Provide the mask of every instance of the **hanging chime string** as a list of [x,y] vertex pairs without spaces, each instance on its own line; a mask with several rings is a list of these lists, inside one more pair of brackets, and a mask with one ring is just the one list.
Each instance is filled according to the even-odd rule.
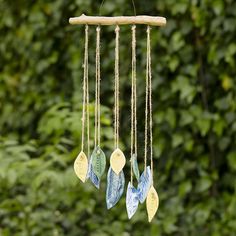
[[133,63],[134,67],[133,71],[134,81],[134,152],[136,156],[137,159],[137,94],[136,83],[137,85],[136,78],[136,27],[135,25],[134,32],[134,50],[133,48],[134,52]]
[[117,140],[116,142],[117,137],[116,133],[117,129],[117,107],[116,109],[117,105],[117,98],[116,100],[117,94],[116,96],[117,90],[116,74],[116,47],[115,50],[115,72],[114,87],[114,145],[115,147],[113,148],[117,148],[116,147]]
[[96,72],[95,78],[96,76],[95,85],[95,147],[100,145],[100,26],[97,26],[96,31],[96,70],[95,74]]
[[134,104],[134,72],[133,74],[134,66],[134,58],[133,60],[134,52],[134,36],[135,30],[133,25],[132,27],[132,66],[131,83],[131,162],[130,169],[131,181],[131,185],[133,185],[133,160],[132,162],[133,155],[134,137]]
[[137,123],[136,116],[136,27],[134,24],[132,27],[132,73],[131,78],[132,76],[131,83],[131,165],[130,169],[131,175],[131,185],[133,185],[133,164],[132,159],[134,154],[137,155],[137,150],[136,123]]
[[115,107],[114,111],[115,123],[115,139],[114,137],[115,143],[115,148],[118,148],[119,144],[119,33],[120,29],[118,25],[117,25],[115,29],[115,33],[116,37],[115,42]]
[[97,53],[98,55],[97,50],[97,45],[98,33],[96,30],[96,48],[95,63],[96,68],[95,71],[95,119],[94,123],[95,121],[95,125],[94,144],[96,148],[97,146],[97,119],[98,121],[97,112],[97,84],[98,86],[97,79]]
[[90,156],[90,134],[89,117],[89,89],[88,72],[88,26],[87,24],[85,28],[86,34],[85,32],[86,38],[86,43],[85,48],[86,54],[85,52],[86,58],[85,62],[86,80],[86,103],[87,113],[86,111],[87,119],[87,123],[86,121],[87,129],[87,155]]
[[96,96],[97,104],[97,142],[99,147],[100,145],[100,84],[101,80],[100,71],[100,26],[98,26],[96,30],[97,31],[96,54],[96,78],[97,92]]
[[87,92],[86,93],[87,87],[87,83],[86,85],[87,79],[86,80],[87,74],[87,68],[86,61],[87,63],[88,45],[88,27],[86,24],[85,31],[85,42],[84,57],[84,61],[83,66],[84,70],[83,81],[83,100],[82,117],[82,137],[81,146],[81,150],[84,151],[84,144],[85,128],[86,110],[87,96],[86,98]]
[[149,92],[149,50],[148,45],[149,35],[150,31],[148,26],[147,31],[147,42],[146,62],[146,77],[145,94],[145,138],[144,143],[145,141],[144,152],[144,168],[146,174],[147,160],[147,155],[148,137],[148,108],[149,102],[148,104]]
[[[115,43],[115,67],[114,71],[115,75],[114,84],[114,145],[116,149],[116,143],[117,143],[116,139],[117,137],[116,133],[117,129],[117,107],[116,109],[117,105],[117,99],[116,101],[117,94],[116,96],[117,90],[116,74],[116,46],[117,48],[116,44],[116,40]],[[116,34],[116,31],[115,32]]]
[[151,51],[150,34],[150,30],[151,30],[150,26],[148,26],[147,31],[148,50],[148,62],[149,84],[149,124],[150,146],[150,153],[151,167],[152,181],[153,183],[153,142],[152,125],[152,81],[151,64]]
[[133,123],[134,116],[133,118],[134,114],[133,108],[134,109],[133,105],[134,101],[134,95],[133,95],[134,93],[133,88],[134,84],[133,77],[133,47],[134,41],[133,43],[134,38],[133,40],[134,30],[132,26],[132,66],[131,83],[131,154],[130,152],[131,156],[131,160],[130,158],[131,163],[130,168],[130,172],[131,180],[130,178],[131,184],[132,186],[133,184],[133,160],[132,162],[133,154],[133,142],[134,130],[133,126],[134,122]]

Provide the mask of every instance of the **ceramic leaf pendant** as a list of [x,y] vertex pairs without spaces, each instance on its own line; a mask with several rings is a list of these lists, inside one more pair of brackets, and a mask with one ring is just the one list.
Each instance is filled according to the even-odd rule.
[[138,207],[139,201],[138,197],[138,193],[137,189],[133,186],[132,186],[130,182],[129,182],[126,195],[126,206],[128,217],[130,220],[135,213]]
[[159,205],[159,200],[158,195],[154,187],[152,185],[151,188],[150,188],[147,196],[146,205],[148,216],[148,220],[150,223],[156,213]]
[[88,179],[89,178],[93,184],[94,184],[97,189],[99,189],[100,185],[100,178],[97,177],[93,170],[92,163],[92,155],[89,162],[89,164],[87,176],[86,178]]
[[138,187],[138,194],[139,200],[142,204],[144,202],[147,196],[147,195],[152,183],[152,177],[151,173],[150,168],[148,165],[146,168],[146,171],[143,172],[139,180]]
[[87,181],[90,177],[90,173],[92,164],[91,162],[91,158],[90,158],[88,166],[88,170],[86,175],[86,179]]
[[107,209],[109,209],[113,207],[119,200],[122,194],[123,194],[125,181],[124,174],[122,170],[118,175],[113,171],[111,167],[110,167],[108,171],[107,178],[107,184],[106,195],[106,199]]
[[88,161],[87,157],[83,151],[81,151],[77,157],[74,163],[74,170],[78,178],[83,182],[85,182],[87,174],[88,168]]
[[96,175],[98,178],[102,178],[101,177],[105,170],[106,164],[106,158],[104,153],[98,145],[94,150],[91,157],[92,159],[92,163],[93,171]]
[[118,148],[114,150],[111,156],[110,160],[110,164],[113,171],[118,175],[123,168],[126,162],[126,159],[122,151]]
[[133,170],[135,176],[137,180],[138,182],[139,180],[140,175],[137,161],[137,157],[134,153],[131,158]]

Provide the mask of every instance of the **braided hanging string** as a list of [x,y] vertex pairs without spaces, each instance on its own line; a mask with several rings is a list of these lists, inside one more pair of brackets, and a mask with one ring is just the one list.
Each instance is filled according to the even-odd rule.
[[150,32],[147,27],[147,45],[146,62],[146,77],[145,94],[145,138],[144,143],[145,141],[144,150],[144,170],[146,174],[147,160],[147,155],[148,137],[148,103],[149,81],[149,68],[148,47],[148,36]]
[[147,58],[148,76],[149,98],[148,97],[149,103],[149,127],[150,145],[150,155],[151,165],[152,183],[153,181],[153,142],[152,125],[152,81],[151,64],[151,54],[150,31],[151,29],[149,25],[147,28]]
[[[145,142],[144,159],[145,171],[146,169],[147,164],[147,160],[148,132],[149,130],[149,137],[150,153],[151,167],[152,179],[153,177],[153,148],[152,125],[152,86],[151,63],[151,55],[150,36],[150,30],[151,30],[150,26],[147,26],[147,45],[146,72],[146,77],[145,106]],[[148,120],[149,118],[149,122],[148,124]]]
[[[83,81],[83,99],[82,118],[82,135],[81,150],[84,151],[84,145],[85,127],[85,121],[87,121],[87,134],[88,150],[89,152],[89,130],[88,132],[89,126],[88,122],[89,118],[87,113],[87,117],[86,116],[86,106],[88,112],[88,102],[89,104],[88,97],[88,83],[87,85],[88,79],[88,25],[86,25],[85,28],[85,42],[84,57],[84,61],[83,66],[84,70]],[[87,120],[85,119],[87,118]]]
[[101,138],[100,131],[101,124],[100,120],[101,116],[100,118],[100,84],[101,80],[100,69],[100,25],[97,29],[98,33],[98,37],[97,44],[98,54],[97,58],[98,58],[97,66],[97,70],[98,84],[98,96],[97,101],[98,99],[98,144],[100,147],[100,136]]
[[96,31],[96,69],[96,74],[95,93],[95,148],[97,145],[100,146],[100,79],[101,81],[100,72],[100,26],[97,26]]
[[115,100],[114,117],[115,121],[114,122],[114,136],[115,148],[118,148],[119,144],[119,33],[120,29],[118,25],[117,25],[115,29],[115,33],[116,37],[115,42],[115,89],[114,94]]
[[136,93],[136,27],[134,24],[132,27],[132,72],[131,99],[131,165],[130,169],[131,175],[131,185],[133,185],[133,161],[132,163],[133,154],[136,155],[136,159],[137,157],[137,120],[136,113],[137,115],[136,108],[136,102],[137,98]]
[[96,31],[97,36],[96,39],[96,73],[95,92],[95,137],[94,142],[96,148],[97,145],[100,146],[100,84],[101,80],[100,71],[100,30],[101,32],[100,26],[97,26]]
[[85,48],[86,54],[85,52],[86,56],[85,65],[86,70],[85,68],[86,76],[86,104],[87,112],[86,110],[87,119],[86,123],[87,127],[87,152],[88,158],[90,155],[90,133],[89,116],[89,89],[88,72],[88,64],[89,66],[88,61],[88,26],[87,24],[85,28],[86,34],[85,32],[86,38],[86,44]]
[[[136,84],[137,86],[136,77],[136,31],[134,34],[134,56],[133,60],[134,59],[133,63],[134,67],[133,71],[134,75],[134,151],[137,158],[137,93]],[[135,28],[136,30],[136,27]]]

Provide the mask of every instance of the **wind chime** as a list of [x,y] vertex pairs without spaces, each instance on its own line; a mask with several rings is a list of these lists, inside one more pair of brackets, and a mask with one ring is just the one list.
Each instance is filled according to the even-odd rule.
[[[100,88],[101,84],[100,67],[100,39],[101,25],[115,25],[115,58],[114,81],[114,149],[110,157],[110,165],[107,175],[106,202],[108,210],[117,204],[124,191],[125,185],[125,177],[123,169],[126,163],[125,155],[119,147],[119,45],[120,29],[119,25],[123,25],[127,24],[132,25],[131,29],[132,37],[132,56],[131,91],[131,136],[130,171],[130,180],[128,184],[126,195],[126,206],[129,220],[134,215],[137,210],[139,203],[144,203],[145,199],[149,223],[152,220],[158,208],[159,202],[158,195],[154,187],[153,176],[153,150],[152,127],[152,84],[151,61],[151,41],[150,36],[151,26],[164,26],[166,23],[166,19],[162,17],[144,16],[138,16],[102,17],[81,15],[80,17],[70,18],[69,22],[72,24],[81,24],[85,25],[85,39],[84,62],[83,67],[84,71],[83,82],[82,135],[81,150],[74,163],[74,170],[79,179],[83,182],[89,179],[99,189],[101,178],[105,171],[106,167],[106,158],[104,153],[100,146]],[[136,73],[136,24],[143,24],[147,25],[146,72],[145,99],[145,111],[144,166],[143,172],[140,177],[137,159],[138,159],[137,146],[137,104]],[[94,146],[93,152],[90,157],[89,99],[88,64],[88,37],[89,25],[97,25],[96,32],[96,61],[95,92],[95,123]],[[87,139],[87,150],[84,149],[85,139],[85,132]],[[134,186],[134,175],[137,181],[137,187]],[[150,165],[147,164],[150,159]]]

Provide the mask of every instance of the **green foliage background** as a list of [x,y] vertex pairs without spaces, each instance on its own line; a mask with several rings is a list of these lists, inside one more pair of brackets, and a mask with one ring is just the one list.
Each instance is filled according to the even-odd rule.
[[[103,176],[101,190],[97,190],[89,183],[81,184],[73,172],[73,161],[80,150],[81,134],[81,92],[84,28],[80,26],[70,26],[67,18],[82,14],[95,15],[99,14],[100,1],[85,0],[29,1],[20,0],[10,1],[0,0],[0,136],[0,236],[55,236],[59,235],[78,236],[88,235],[95,236],[115,235],[116,236],[140,235],[210,236],[236,236],[236,146],[236,88],[235,84],[236,48],[236,2],[232,0],[195,0],[135,1],[138,14],[159,15],[167,17],[168,23],[165,28],[158,29],[153,26],[152,33],[154,134],[155,174],[155,183],[160,199],[160,207],[157,215],[151,224],[147,223],[145,204],[140,206],[136,214],[130,222],[127,218],[124,196],[115,208],[107,212],[105,202],[106,176]],[[102,27],[102,34],[102,146],[106,153],[108,161],[113,147],[113,123],[112,119],[113,103],[114,27]],[[121,26],[121,139],[122,147],[128,159],[129,155],[130,135],[129,131],[130,121],[130,75],[131,61],[130,44],[131,40],[130,27]],[[138,56],[138,95],[139,163],[142,170],[143,148],[143,133],[145,65],[145,27],[137,26]],[[107,0],[102,9],[102,15],[133,15],[132,1],[119,0],[113,1]],[[90,27],[90,59],[91,114],[94,110],[94,65],[95,27]],[[126,184],[129,177],[129,168],[127,164],[126,171]]]

